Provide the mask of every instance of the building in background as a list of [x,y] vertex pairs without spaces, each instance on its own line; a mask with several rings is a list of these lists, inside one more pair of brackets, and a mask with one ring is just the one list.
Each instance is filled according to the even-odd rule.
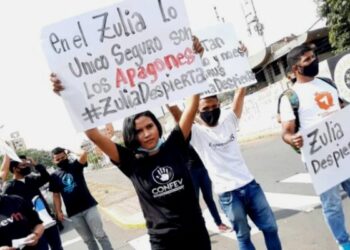
[[287,37],[285,37],[268,46],[263,50],[256,54],[249,57],[249,62],[258,82],[256,85],[249,87],[248,92],[252,93],[267,86],[280,81],[286,78],[286,73],[287,64],[286,57],[290,50],[299,45],[306,43],[311,43],[316,45],[316,52],[320,62],[333,56],[332,49],[328,40],[328,28],[324,27],[306,32],[297,36],[293,34]]
[[[89,158],[88,156],[89,163],[93,165],[92,167],[95,168],[107,167],[111,164],[109,158],[93,143],[89,140],[86,139],[82,142],[81,147],[82,149],[89,153]],[[122,138],[122,132],[120,131],[115,131],[112,123],[107,123],[103,128],[99,129],[101,133],[109,138],[115,142],[122,143],[123,139]]]
[[20,134],[17,130],[16,132],[12,132],[10,135],[10,140],[8,141],[11,147],[16,151],[23,151],[27,149],[26,146],[23,136],[22,138]]

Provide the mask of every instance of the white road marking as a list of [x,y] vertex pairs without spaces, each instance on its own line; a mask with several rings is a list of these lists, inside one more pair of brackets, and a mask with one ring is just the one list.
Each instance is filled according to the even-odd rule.
[[71,245],[77,242],[82,241],[82,238],[81,237],[78,237],[74,238],[74,239],[63,242],[62,245],[64,247]]
[[295,195],[297,194],[275,193],[267,193],[269,192],[265,193],[267,199],[271,207],[276,208],[283,209],[287,209],[300,211],[309,212],[313,210],[318,206],[321,204],[320,198],[317,196]]
[[[266,192],[265,195],[269,203],[272,208],[285,209],[295,210],[300,211],[309,212],[313,210],[321,204],[320,198],[317,196],[312,196],[302,195],[283,193],[272,193]],[[224,233],[220,233],[208,209],[203,209],[203,216],[205,220],[208,231],[214,233],[218,233],[223,236],[231,239],[236,240],[235,232],[232,231]],[[136,250],[152,250],[149,241],[149,234],[144,235],[130,241],[129,240],[129,244]],[[300,173],[280,181],[282,183],[304,183],[308,184],[312,183],[309,173]],[[249,224],[251,227],[251,236],[260,232],[253,222],[250,220],[248,220]],[[226,225],[232,227],[231,223],[228,220],[224,213],[219,213],[222,220]]]
[[301,183],[310,184],[312,183],[310,175],[307,173],[301,173],[294,175],[290,177],[280,181],[282,183]]
[[149,240],[150,239],[148,234],[146,234],[142,236],[132,240],[128,242],[135,250],[151,250],[151,246]]
[[[231,239],[236,240],[236,235],[234,231],[230,231],[223,233],[220,232],[211,215],[209,210],[208,209],[204,209],[202,212],[206,223],[206,226],[209,232],[217,233],[223,236]],[[248,219],[248,222],[251,228],[251,235],[253,235],[260,232],[253,222]],[[224,213],[219,213],[221,219],[223,223],[232,228],[232,226],[231,224]]]

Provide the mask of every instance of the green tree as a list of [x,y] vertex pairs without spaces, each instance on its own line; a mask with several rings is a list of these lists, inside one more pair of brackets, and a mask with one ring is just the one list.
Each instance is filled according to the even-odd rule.
[[88,155],[88,163],[92,165],[92,169],[99,169],[103,167],[102,162],[102,156],[97,154],[94,152],[90,152]]
[[28,150],[18,151],[17,154],[20,155],[27,155],[25,156],[30,157],[34,160],[39,164],[39,163],[47,167],[52,167],[53,165],[52,161],[51,154],[49,151],[34,149],[26,149]]
[[326,18],[326,22],[329,29],[329,41],[331,45],[337,52],[341,52],[350,49],[350,0],[315,0],[319,7],[318,11],[320,16]]

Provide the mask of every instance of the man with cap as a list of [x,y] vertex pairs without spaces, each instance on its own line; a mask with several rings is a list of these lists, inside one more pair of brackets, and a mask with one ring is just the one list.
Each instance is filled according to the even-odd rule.
[[[13,160],[9,160],[8,168],[3,164],[4,169],[9,169],[13,175],[13,179],[6,182],[3,188],[3,193],[10,195],[17,195],[24,199],[27,202],[33,204],[35,209],[38,213],[45,227],[44,235],[42,239],[40,239],[39,245],[46,245],[46,249],[48,249],[48,244],[52,250],[63,250],[62,244],[58,228],[54,219],[54,216],[40,190],[42,186],[49,182],[50,178],[50,175],[42,164],[35,164],[33,160],[25,158],[27,156],[21,155],[22,162],[18,162]],[[38,174],[31,174],[33,167]],[[5,158],[4,162],[6,162]]]
[[[281,98],[280,114],[282,125],[282,137],[285,142],[298,149],[303,146],[303,138],[297,131],[308,127],[321,121],[326,116],[341,109],[339,98],[336,88],[325,81],[316,77],[319,71],[319,66],[318,59],[314,51],[315,48],[307,44],[303,44],[294,48],[288,53],[287,58],[288,70],[294,74],[296,78],[296,82],[291,89],[297,94],[299,102],[298,112],[294,113],[290,102],[287,96]],[[346,250],[350,250],[350,240],[349,235],[346,229],[344,215],[342,207],[342,200],[340,191],[341,186],[350,197],[350,178],[340,184],[328,190],[320,195],[324,217],[334,237],[339,245],[339,249]]]

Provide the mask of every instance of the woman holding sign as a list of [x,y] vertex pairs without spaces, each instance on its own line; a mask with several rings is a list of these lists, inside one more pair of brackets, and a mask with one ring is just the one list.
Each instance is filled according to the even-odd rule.
[[[86,130],[86,134],[112,161],[133,183],[141,205],[150,237],[152,249],[198,249],[202,250],[211,249],[209,237],[198,201],[196,197],[187,167],[188,159],[188,140],[200,97],[196,95],[188,99],[185,111],[178,124],[166,140],[162,140],[162,128],[160,123],[150,110],[129,117],[124,120],[123,133],[125,147],[117,144],[100,133],[97,128]],[[54,92],[59,93],[63,88],[59,79],[52,75],[51,80],[54,85]],[[204,50],[196,37],[193,42],[194,52],[202,54]]]

